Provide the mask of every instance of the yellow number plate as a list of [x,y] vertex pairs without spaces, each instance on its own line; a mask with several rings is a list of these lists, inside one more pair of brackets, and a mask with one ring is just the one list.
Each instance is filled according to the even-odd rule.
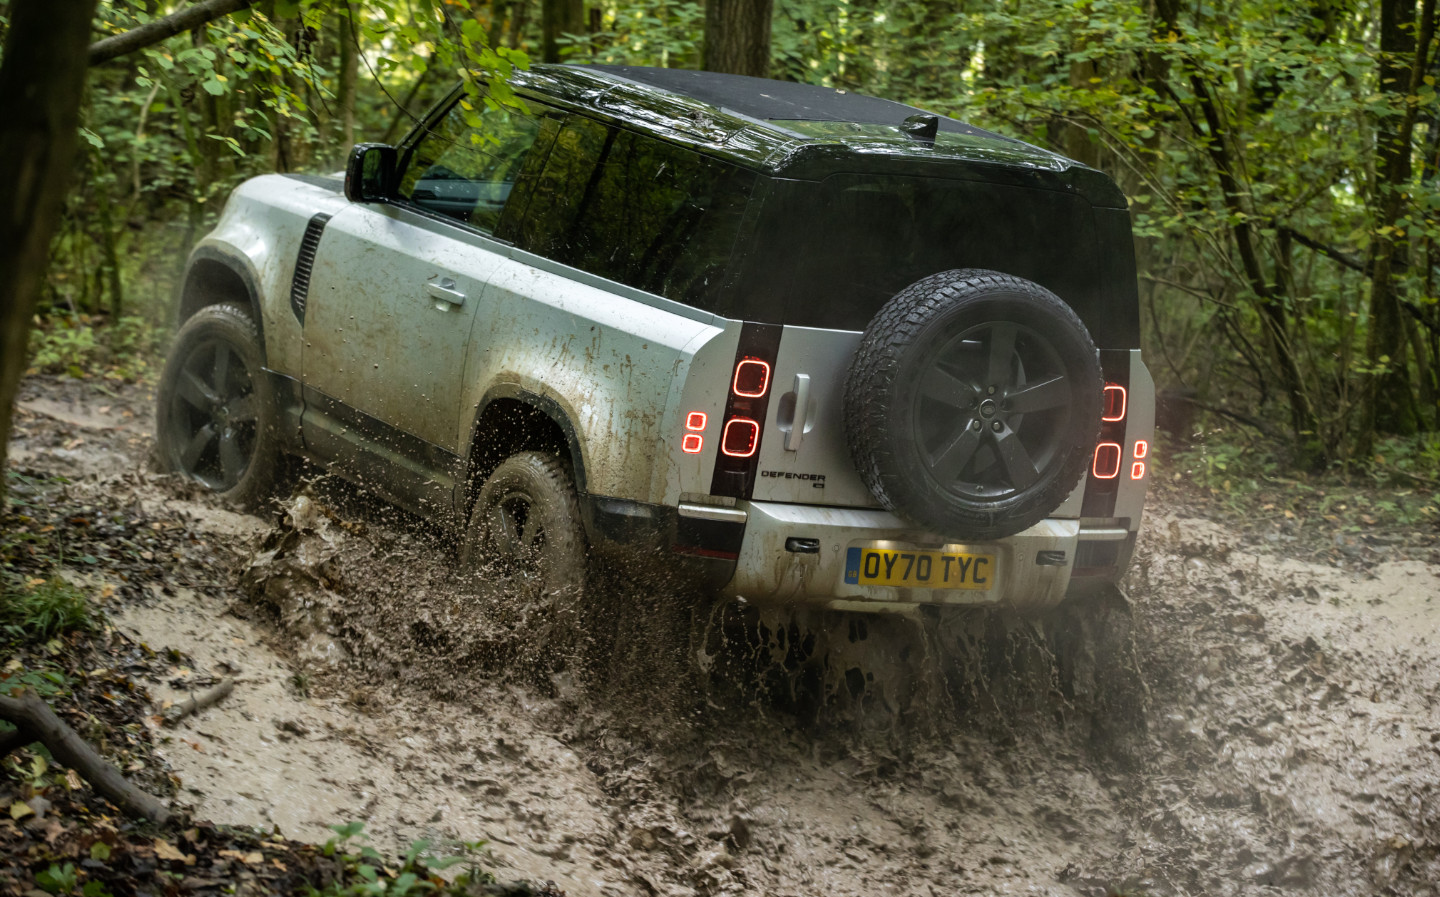
[[987,590],[992,587],[995,571],[994,555],[924,551],[905,551],[884,549],[848,548],[844,579],[846,583],[854,585],[896,586],[900,587]]

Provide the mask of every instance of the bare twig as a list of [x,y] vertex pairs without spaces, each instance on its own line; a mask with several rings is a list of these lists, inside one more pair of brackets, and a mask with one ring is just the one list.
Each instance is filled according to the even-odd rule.
[[176,703],[164,713],[164,724],[172,727],[185,718],[199,711],[214,705],[232,692],[234,687],[234,679],[226,678],[209,690],[198,695],[193,695],[184,701]]
[[0,696],[0,718],[16,727],[18,732],[0,741],[7,751],[38,740],[62,765],[74,770],[92,784],[99,793],[129,813],[163,823],[171,817],[171,811],[158,799],[129,782],[114,765],[105,760],[50,708],[32,689],[26,689],[19,698]]
[[1193,398],[1182,397],[1182,400],[1187,402],[1199,409],[1224,416],[1255,429],[1264,435],[1273,438],[1282,438],[1281,434],[1264,421],[1239,413],[1227,408],[1199,401]]

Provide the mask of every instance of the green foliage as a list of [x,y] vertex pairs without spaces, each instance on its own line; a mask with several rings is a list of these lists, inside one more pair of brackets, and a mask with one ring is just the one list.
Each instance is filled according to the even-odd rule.
[[44,580],[35,580],[19,585],[12,584],[0,590],[0,627],[8,637],[36,642],[43,642],[70,631],[93,629],[96,623],[93,611],[83,591],[59,576],[54,576]]
[[[466,894],[470,884],[494,882],[494,878],[480,867],[476,855],[486,842],[461,842],[456,845],[460,853],[448,856],[435,854],[429,840],[416,840],[401,858],[397,868],[392,868],[380,854],[368,845],[362,845],[352,851],[350,842],[368,840],[363,822],[352,822],[329,826],[337,834],[322,846],[322,855],[340,858],[347,875],[322,890],[308,889],[310,897],[370,897],[374,895],[402,896],[420,894]],[[449,883],[433,873],[467,862],[470,867]]]
[[604,64],[619,64],[682,68],[699,68],[701,58],[704,23],[704,4],[699,2],[667,2],[663,0],[641,0],[641,2],[596,4],[601,10],[601,29],[587,34],[567,36],[561,39],[561,56],[565,61]]
[[94,375],[125,381],[147,380],[158,373],[154,364],[164,340],[165,332],[149,320],[135,316],[125,316],[112,323],[103,324],[89,316],[79,315],[72,317],[53,317],[31,333],[31,364],[34,369],[54,373],[65,373],[77,378]]
[[61,895],[78,894],[82,897],[111,897],[108,889],[100,882],[86,882],[83,886],[79,884],[79,875],[73,863],[66,862],[63,866],[53,863],[35,876],[35,882],[46,893]]

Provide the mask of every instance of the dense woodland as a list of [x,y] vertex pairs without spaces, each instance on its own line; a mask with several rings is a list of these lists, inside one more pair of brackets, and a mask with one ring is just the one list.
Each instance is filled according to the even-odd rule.
[[[534,61],[597,61],[734,71],[835,86],[915,104],[1037,143],[1110,172],[1130,197],[1137,238],[1145,351],[1170,410],[1201,409],[1200,421],[1226,427],[1234,445],[1254,439],[1293,469],[1384,469],[1432,483],[1440,460],[1440,320],[1436,286],[1440,159],[1435,0],[1209,0],[712,0],[708,3],[659,0],[316,0],[255,3],[209,0],[222,14],[198,27],[109,59],[91,49],[76,156],[37,311],[31,367],[122,377],[145,377],[168,330],[177,280],[189,248],[207,230],[234,184],[261,171],[335,171],[354,141],[396,141],[423,110],[462,76],[499,75]],[[98,6],[91,41],[118,35],[189,5],[175,0],[116,0]],[[25,0],[0,1],[0,30]]]

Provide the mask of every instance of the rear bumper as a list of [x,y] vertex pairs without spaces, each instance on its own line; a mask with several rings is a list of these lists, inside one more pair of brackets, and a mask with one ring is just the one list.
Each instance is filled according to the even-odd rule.
[[[905,610],[924,604],[979,606],[1003,605],[1038,611],[1058,604],[1069,592],[1116,579],[1127,563],[1135,535],[1128,520],[1084,522],[1078,519],[1047,519],[1018,534],[993,542],[963,543],[916,528],[888,511],[741,501],[735,510],[745,512],[745,529],[732,580],[721,590],[724,595],[761,603],[790,602],[817,604],[840,610]],[[996,557],[992,588],[984,590],[908,588],[851,584],[845,581],[847,550],[853,547],[875,547],[992,554]],[[1115,545],[1098,553],[1113,561],[1109,566],[1076,568],[1077,556],[1095,555],[1092,545]]]

